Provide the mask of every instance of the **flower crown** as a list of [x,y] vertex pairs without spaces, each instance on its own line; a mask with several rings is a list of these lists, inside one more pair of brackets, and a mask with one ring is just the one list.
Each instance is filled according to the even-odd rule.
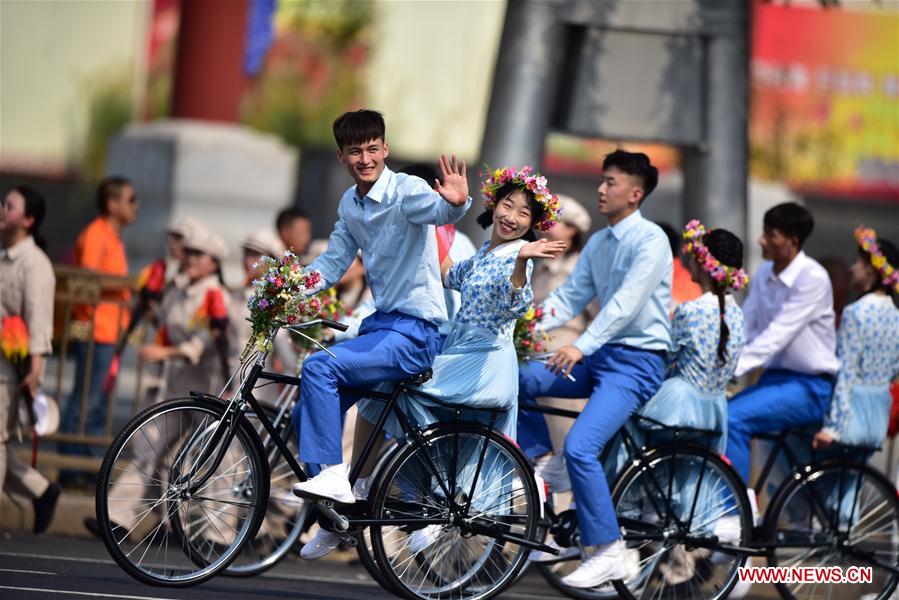
[[706,230],[699,220],[694,219],[687,224],[683,233],[684,245],[682,250],[686,253],[692,253],[703,269],[717,282],[737,290],[744,288],[749,283],[749,277],[743,269],[725,265],[715,258],[704,244],[703,240]]
[[497,169],[488,173],[481,187],[481,192],[485,199],[485,210],[491,210],[495,208],[497,191],[506,184],[512,183],[533,193],[537,202],[543,206],[544,212],[542,220],[533,227],[543,233],[552,228],[559,219],[562,213],[562,209],[558,197],[547,188],[546,178],[533,170],[531,166],[525,166],[517,172],[510,168]]
[[897,293],[899,293],[899,272],[893,266],[888,263],[877,242],[876,230],[859,225],[855,231],[855,237],[860,247],[869,255],[871,264],[875,267],[882,279],[883,285],[890,287]]

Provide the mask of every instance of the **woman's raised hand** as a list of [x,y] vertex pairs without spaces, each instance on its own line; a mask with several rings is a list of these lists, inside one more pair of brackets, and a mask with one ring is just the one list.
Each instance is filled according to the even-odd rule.
[[519,251],[518,258],[521,260],[536,258],[548,258],[552,259],[561,255],[567,249],[567,243],[563,241],[552,241],[545,239],[541,239],[527,244],[521,247]]
[[450,204],[457,207],[465,205],[468,199],[468,191],[467,172],[465,160],[457,163],[455,155],[453,155],[450,161],[446,156],[441,156],[438,161],[442,182],[439,180],[435,180],[434,185],[435,190]]

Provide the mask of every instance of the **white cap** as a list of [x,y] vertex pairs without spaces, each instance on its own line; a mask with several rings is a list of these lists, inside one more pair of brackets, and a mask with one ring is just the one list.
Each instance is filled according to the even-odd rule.
[[279,236],[272,230],[265,229],[258,230],[249,235],[243,242],[241,247],[268,256],[278,258],[285,252],[285,247]]
[[194,227],[190,228],[188,234],[185,238],[184,245],[185,249],[194,249],[220,261],[224,260],[229,255],[227,244],[224,239],[214,233],[201,223],[197,223]]
[[560,221],[576,228],[583,233],[587,233],[591,230],[592,220],[586,209],[576,200],[572,196],[558,195],[562,212],[560,217]]

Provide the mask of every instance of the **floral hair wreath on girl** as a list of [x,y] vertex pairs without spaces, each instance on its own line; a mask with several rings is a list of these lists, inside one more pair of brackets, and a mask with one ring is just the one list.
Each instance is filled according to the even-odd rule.
[[721,283],[736,290],[740,290],[748,284],[750,278],[742,268],[737,268],[725,265],[715,258],[704,244],[703,240],[706,230],[699,220],[694,219],[687,224],[683,233],[684,245],[682,250],[686,253],[692,253],[699,264],[716,282]]
[[515,171],[508,167],[490,172],[488,168],[486,177],[481,188],[481,192],[485,199],[485,209],[492,211],[495,207],[497,199],[496,194],[499,189],[508,183],[512,183],[533,193],[537,202],[543,206],[544,212],[542,220],[533,227],[543,233],[552,228],[561,216],[562,210],[558,197],[547,188],[546,178],[533,170],[532,166],[524,166],[520,171]]
[[855,231],[855,237],[860,247],[869,255],[871,264],[875,267],[882,279],[883,285],[890,287],[897,293],[899,293],[899,272],[886,259],[877,243],[877,238],[875,230],[871,228],[866,228],[861,224]]

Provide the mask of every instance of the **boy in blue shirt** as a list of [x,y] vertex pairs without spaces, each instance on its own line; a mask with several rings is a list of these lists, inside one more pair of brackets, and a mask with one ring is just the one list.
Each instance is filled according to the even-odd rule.
[[356,501],[348,479],[348,464],[343,461],[341,442],[342,414],[359,399],[338,393],[339,386],[366,387],[380,382],[405,379],[429,369],[438,351],[438,327],[447,319],[438,261],[436,239],[432,226],[458,222],[470,206],[465,165],[441,156],[439,164],[443,181],[426,182],[420,178],[392,172],[384,163],[389,153],[383,117],[375,111],[363,110],[343,114],[334,123],[333,129],[338,148],[337,155],[356,183],[344,193],[338,208],[338,218],[325,252],[308,267],[321,274],[325,289],[337,283],[360,251],[377,311],[362,322],[358,337],[330,347],[332,356],[325,352],[314,353],[303,365],[300,401],[292,414],[300,430],[300,459],[305,462],[322,464],[320,474],[293,487],[297,495],[329,499],[343,504]]
[[[606,478],[598,459],[601,450],[640,405],[646,402],[660,387],[664,374],[664,356],[670,345],[668,310],[671,302],[672,256],[667,236],[657,224],[643,218],[638,207],[657,185],[657,171],[645,154],[617,150],[604,158],[602,179],[598,189],[598,209],[610,225],[591,236],[566,282],[543,302],[546,330],[564,324],[597,297],[602,309],[578,340],[557,350],[547,367],[532,362],[519,371],[519,401],[534,403],[538,397],[590,398],[565,440],[564,453],[576,505],[583,544],[595,549],[563,582],[571,587],[590,588],[627,575],[626,557]],[[525,448],[530,440],[518,439]]]

